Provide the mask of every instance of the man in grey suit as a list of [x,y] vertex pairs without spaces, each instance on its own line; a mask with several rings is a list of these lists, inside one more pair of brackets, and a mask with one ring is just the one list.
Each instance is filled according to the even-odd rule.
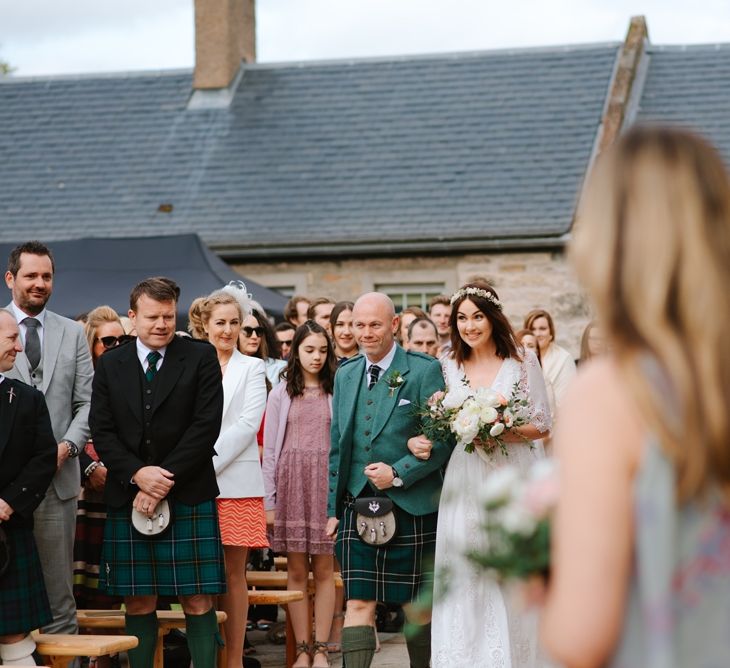
[[58,449],[57,456],[57,471],[43,501],[34,514],[34,532],[54,621],[42,630],[49,633],[77,633],[76,609],[73,593],[73,552],[78,494],[80,490],[80,472],[77,457],[80,449],[84,448],[89,436],[88,419],[93,371],[90,353],[83,329],[78,323],[47,310],[45,306],[52,293],[54,264],[50,250],[41,242],[31,241],[14,248],[10,255],[5,280],[13,298],[7,309],[14,314],[19,325],[24,352],[18,353],[15,366],[7,375],[39,389],[45,396]]

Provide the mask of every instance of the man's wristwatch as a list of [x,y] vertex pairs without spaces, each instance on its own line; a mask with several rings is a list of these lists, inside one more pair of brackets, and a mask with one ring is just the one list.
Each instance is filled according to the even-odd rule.
[[399,477],[397,472],[395,468],[391,466],[392,470],[393,478],[392,482],[392,486],[398,488],[403,487],[404,483],[402,479]]
[[62,443],[64,443],[68,450],[68,457],[72,459],[77,457],[79,453],[79,448],[72,442],[68,440],[63,440]]

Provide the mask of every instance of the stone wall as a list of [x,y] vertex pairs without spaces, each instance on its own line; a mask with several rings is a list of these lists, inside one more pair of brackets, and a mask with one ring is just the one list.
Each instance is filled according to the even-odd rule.
[[590,309],[562,252],[530,252],[498,253],[435,257],[406,257],[261,263],[253,262],[232,265],[236,271],[266,286],[275,287],[292,286],[296,293],[313,297],[327,295],[337,300],[354,298],[380,284],[444,284],[446,293],[451,293],[470,278],[480,276],[487,278],[498,292],[507,314],[515,328],[520,328],[525,314],[533,308],[545,308],[554,316],[558,341],[577,357],[581,333],[590,316]]

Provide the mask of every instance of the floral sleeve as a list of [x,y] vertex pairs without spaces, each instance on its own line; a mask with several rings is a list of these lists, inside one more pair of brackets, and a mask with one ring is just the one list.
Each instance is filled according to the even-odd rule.
[[547,390],[542,371],[535,355],[531,350],[525,350],[524,359],[521,365],[519,387],[522,394],[527,397],[528,403],[529,422],[543,434],[552,428],[552,419]]

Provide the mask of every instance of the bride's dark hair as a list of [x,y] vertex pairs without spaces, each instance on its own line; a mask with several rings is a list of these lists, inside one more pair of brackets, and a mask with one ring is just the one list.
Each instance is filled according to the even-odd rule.
[[[511,325],[503,313],[499,303],[498,295],[492,286],[483,281],[476,280],[462,286],[457,292],[459,296],[453,301],[450,319],[452,352],[451,354],[457,364],[461,364],[471,356],[472,349],[461,337],[458,330],[457,319],[459,306],[467,299],[473,303],[488,319],[492,326],[492,338],[495,343],[497,356],[503,359],[512,358],[521,361],[522,357],[519,352],[515,340],[514,332]],[[471,289],[489,293],[494,297],[494,301],[477,294],[466,292]]]

